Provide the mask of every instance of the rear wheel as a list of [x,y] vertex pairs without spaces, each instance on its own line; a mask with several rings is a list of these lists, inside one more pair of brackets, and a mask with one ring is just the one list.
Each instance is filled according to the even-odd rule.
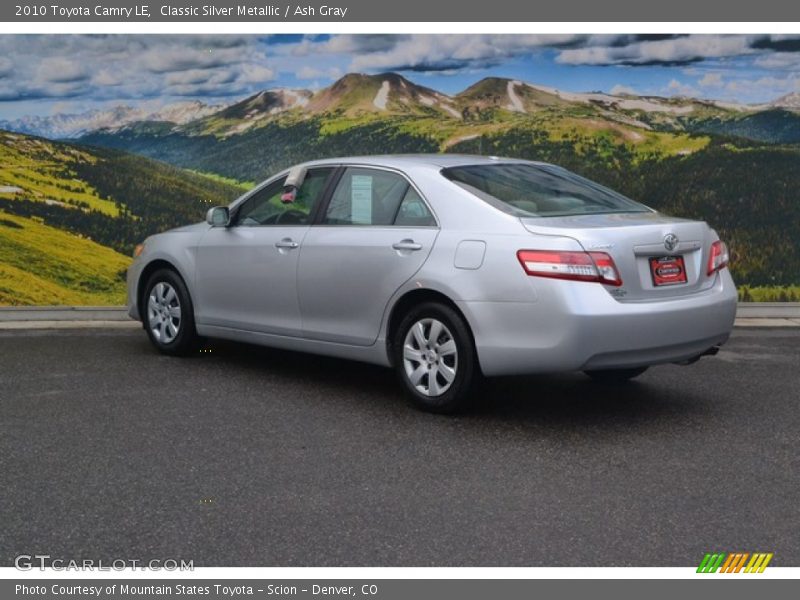
[[413,308],[407,313],[398,326],[393,339],[394,361],[396,370],[411,402],[422,410],[439,413],[453,413],[466,409],[471,398],[472,387],[479,375],[475,348],[467,325],[458,313],[444,304],[429,302]]
[[594,370],[589,370],[583,372],[596,381],[604,383],[622,383],[630,380],[644,373],[649,368],[645,366],[636,368],[622,369]]
[[194,351],[197,347],[199,339],[196,333],[192,303],[187,288],[178,274],[168,269],[162,269],[154,273],[147,282],[143,299],[144,327],[153,345],[161,352],[172,355],[185,355]]

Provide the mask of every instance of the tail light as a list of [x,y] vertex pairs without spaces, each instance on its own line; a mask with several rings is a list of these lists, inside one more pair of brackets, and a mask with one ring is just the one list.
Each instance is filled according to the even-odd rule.
[[622,282],[615,264],[611,256],[603,252],[584,252],[533,250],[519,250],[516,255],[527,275],[534,276],[601,283],[616,286],[621,286]]
[[727,246],[724,242],[717,240],[711,245],[707,270],[707,275],[711,275],[727,266],[729,261],[729,254]]

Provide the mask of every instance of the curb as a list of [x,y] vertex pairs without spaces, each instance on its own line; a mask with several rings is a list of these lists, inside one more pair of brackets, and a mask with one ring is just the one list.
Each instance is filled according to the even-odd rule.
[[800,319],[768,318],[751,318],[747,317],[741,318],[737,317],[734,324],[735,327],[767,327],[771,328],[782,327],[800,327]]
[[[126,307],[116,306],[107,307],[77,306],[28,306],[24,307],[0,307],[0,329],[7,330],[34,329],[57,329],[108,328],[123,329],[141,327],[140,323],[131,319],[128,315]],[[800,327],[800,303],[738,303],[735,327]]]
[[0,321],[0,331],[17,330],[58,330],[81,329],[141,329],[141,322],[130,320],[125,321],[119,320],[36,320],[12,321]]
[[784,319],[800,319],[800,303],[793,302],[781,303],[766,302],[762,303],[754,302],[737,303],[737,319],[742,318],[769,319],[773,318]]
[[0,307],[0,323],[7,322],[42,321],[131,321],[127,313],[127,308],[122,306],[15,306],[13,307]]

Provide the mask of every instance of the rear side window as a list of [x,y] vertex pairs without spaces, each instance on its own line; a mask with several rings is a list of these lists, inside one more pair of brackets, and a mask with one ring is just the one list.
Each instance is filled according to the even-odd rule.
[[415,227],[421,227],[436,226],[436,221],[425,203],[413,187],[409,186],[407,191],[399,207],[394,223],[396,226]]
[[393,225],[414,226],[425,226],[434,224],[432,217],[424,202],[405,178],[397,173],[376,169],[357,167],[349,167],[344,172],[329,202],[323,222],[328,225],[356,225],[389,226]]
[[649,212],[648,208],[616,192],[556,166],[507,163],[475,165],[447,168],[442,171],[443,176],[497,208],[520,217],[541,217],[586,214],[632,212]]

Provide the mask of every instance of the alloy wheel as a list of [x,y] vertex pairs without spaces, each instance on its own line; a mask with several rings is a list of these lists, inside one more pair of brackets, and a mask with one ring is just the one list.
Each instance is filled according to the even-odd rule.
[[154,338],[162,344],[169,344],[176,338],[180,331],[181,323],[181,306],[177,292],[170,284],[162,281],[157,283],[151,290],[148,300],[148,323]]
[[446,325],[435,318],[424,318],[414,323],[407,332],[403,346],[403,363],[406,376],[417,391],[426,396],[434,397],[444,394],[451,386],[455,380],[458,367],[458,351],[454,337]]

